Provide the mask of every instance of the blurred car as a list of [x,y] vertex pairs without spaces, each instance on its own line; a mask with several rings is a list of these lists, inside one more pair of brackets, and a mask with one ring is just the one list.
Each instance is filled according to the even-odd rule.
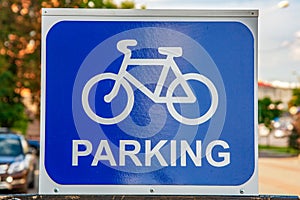
[[9,132],[0,132],[0,190],[8,190],[12,192],[22,192],[26,193],[29,188],[34,188],[35,175],[34,173],[37,166],[37,161],[36,157],[30,150],[29,144],[25,138],[21,135],[16,134]]
[[31,148],[33,148],[37,156],[38,154],[39,156],[40,150],[40,142],[38,140],[34,140],[28,139],[28,142]]
[[277,138],[289,137],[291,134],[294,127],[293,124],[293,120],[291,116],[289,115],[285,115],[280,117],[273,119],[272,121],[272,125],[274,129],[272,132],[273,135]]

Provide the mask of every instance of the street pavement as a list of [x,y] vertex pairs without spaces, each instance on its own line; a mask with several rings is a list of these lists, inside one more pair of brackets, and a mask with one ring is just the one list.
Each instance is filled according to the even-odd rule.
[[275,156],[266,157],[264,156],[259,158],[258,162],[259,184],[259,195],[293,195],[300,196],[300,157],[294,156],[295,157]]
[[38,169],[34,172],[35,174],[35,179],[34,188],[32,188],[28,189],[28,193],[31,194],[38,194],[39,180],[39,169]]

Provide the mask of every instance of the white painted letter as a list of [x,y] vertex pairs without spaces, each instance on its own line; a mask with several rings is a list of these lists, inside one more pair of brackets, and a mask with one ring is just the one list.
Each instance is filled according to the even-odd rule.
[[[97,151],[94,157],[92,164],[92,166],[97,166],[99,160],[107,160],[109,161],[111,166],[116,166],[116,163],[113,155],[107,140],[101,140],[99,145],[97,149]],[[103,150],[105,150],[106,154],[107,155],[102,155]]]
[[186,153],[188,153],[193,162],[194,162],[195,166],[201,166],[201,141],[199,140],[196,141],[196,156],[189,145],[187,141],[183,140],[181,142],[181,166],[186,166]]
[[171,147],[170,151],[171,159],[170,157],[171,163],[170,162],[171,166],[176,166],[176,161],[177,151],[176,144],[176,140],[171,140]]
[[151,158],[155,155],[160,163],[161,166],[168,166],[167,162],[165,160],[159,151],[162,146],[166,143],[167,143],[167,140],[163,140],[159,141],[155,147],[151,150],[151,140],[146,140],[145,143],[145,166],[151,166]]
[[[137,154],[139,153],[141,147],[140,146],[139,142],[134,140],[120,140],[119,147],[120,150],[119,155],[119,161],[120,166],[125,166],[125,156],[129,156],[132,160],[136,166],[142,166],[142,164],[136,155]],[[132,150],[126,150],[126,146],[129,145],[127,146],[132,146],[135,148]]]
[[212,166],[219,167],[223,167],[229,164],[230,162],[230,153],[228,152],[219,152],[218,155],[219,157],[224,158],[223,161],[218,162],[213,159],[212,156],[212,151],[215,146],[219,145],[223,147],[224,149],[228,149],[229,147],[229,146],[225,141],[219,140],[215,140],[208,144],[207,148],[206,149],[206,156],[208,161]]
[[[73,140],[72,143],[73,141],[72,148],[72,166],[78,166],[78,157],[81,156],[85,156],[89,155],[92,151],[92,144],[87,140]],[[85,146],[85,150],[83,151],[79,151],[79,145],[83,145]]]

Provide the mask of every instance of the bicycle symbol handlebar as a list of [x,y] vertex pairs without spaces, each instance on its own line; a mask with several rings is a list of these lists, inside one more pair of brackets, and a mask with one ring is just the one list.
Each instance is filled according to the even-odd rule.
[[[188,125],[199,125],[209,120],[213,116],[217,109],[218,103],[218,93],[216,88],[212,82],[206,77],[200,74],[192,73],[182,74],[173,57],[178,57],[182,56],[182,47],[158,47],[158,53],[168,56],[162,59],[131,58],[131,51],[128,47],[137,46],[137,41],[132,39],[128,40],[122,40],[117,43],[117,49],[125,55],[118,74],[110,73],[104,73],[96,75],[89,80],[85,85],[82,94],[82,103],[84,110],[89,117],[97,123],[109,125],[118,123],[126,118],[130,113],[134,104],[134,94],[131,84],[137,88],[148,97],[156,103],[165,103],[169,112],[173,118],[182,123]],[[109,104],[117,95],[121,86],[125,89],[127,96],[127,102],[125,108],[119,115],[109,118],[100,116],[91,109],[89,102],[89,95],[91,88],[98,84],[100,82],[106,80],[112,80],[114,83],[112,90],[104,96],[104,101]],[[187,80],[195,80],[205,85],[209,90],[211,98],[211,103],[209,109],[202,115],[196,118],[190,118],[180,115],[173,104],[182,103],[195,103],[197,100]],[[126,70],[129,65],[145,66],[150,65],[156,65],[163,66],[162,70],[154,91],[150,90]],[[169,70],[172,70],[176,77],[171,83],[167,91],[166,96],[161,96],[162,89],[167,77]],[[180,85],[187,96],[180,97],[173,95],[175,90]]]

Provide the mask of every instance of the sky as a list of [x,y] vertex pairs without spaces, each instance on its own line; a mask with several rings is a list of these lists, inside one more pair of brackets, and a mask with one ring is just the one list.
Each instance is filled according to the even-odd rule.
[[[300,0],[294,0],[284,1],[280,0],[134,0],[134,1],[138,9],[141,5],[145,5],[147,9],[259,9],[258,40],[258,80],[265,81],[278,81],[294,83],[300,82]],[[280,3],[284,3],[285,7],[280,7]],[[117,3],[122,0],[116,0]]]

